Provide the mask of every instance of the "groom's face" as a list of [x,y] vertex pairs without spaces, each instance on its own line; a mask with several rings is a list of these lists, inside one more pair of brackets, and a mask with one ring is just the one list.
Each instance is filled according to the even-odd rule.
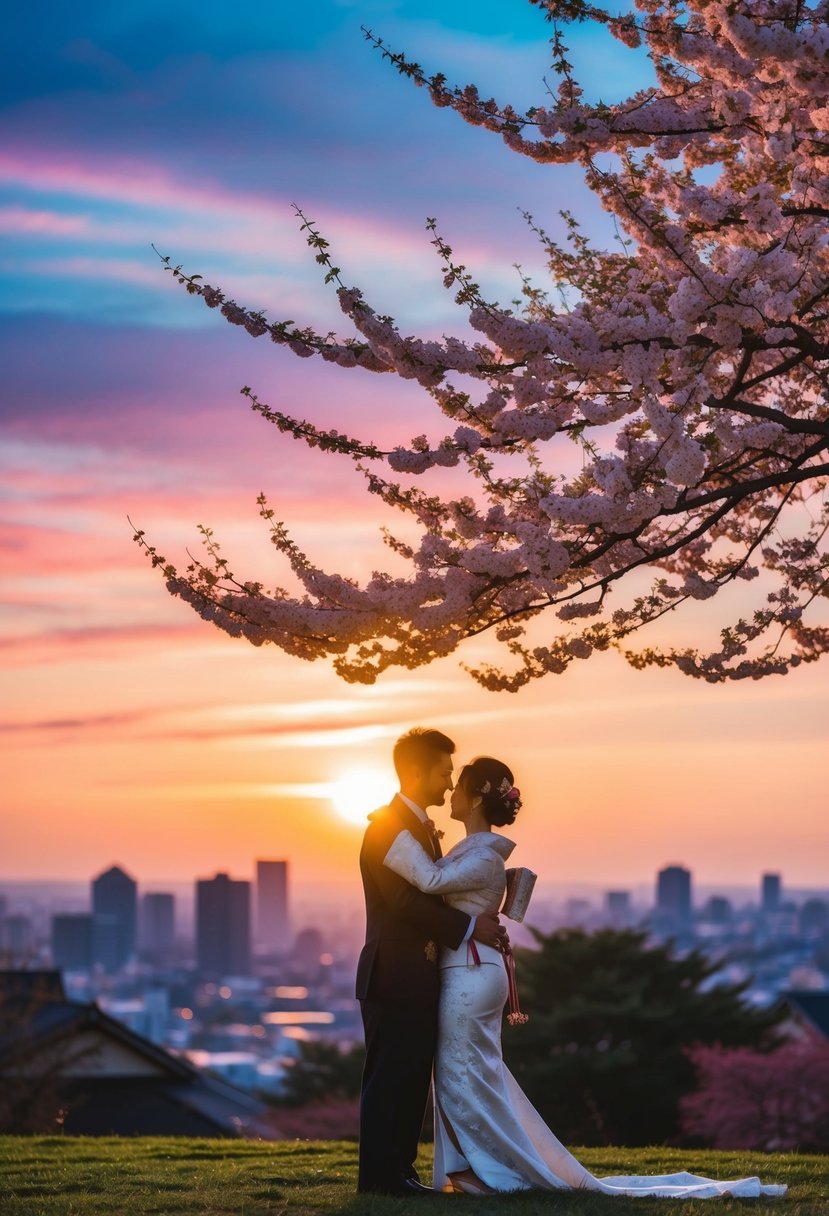
[[424,809],[430,806],[440,806],[444,804],[446,794],[453,789],[453,761],[451,755],[442,752],[434,764],[423,770],[422,778],[423,782],[423,804]]

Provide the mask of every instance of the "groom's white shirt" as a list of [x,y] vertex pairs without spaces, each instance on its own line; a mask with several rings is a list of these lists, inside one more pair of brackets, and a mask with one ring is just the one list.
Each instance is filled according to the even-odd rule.
[[416,803],[400,792],[397,793],[399,797],[425,826],[429,818],[426,812]]
[[[429,821],[429,817],[424,809],[422,808],[412,800],[398,791],[398,796],[424,825]],[[471,939],[475,929],[476,921],[476,917],[470,917],[470,923],[467,931],[460,944],[462,945]]]

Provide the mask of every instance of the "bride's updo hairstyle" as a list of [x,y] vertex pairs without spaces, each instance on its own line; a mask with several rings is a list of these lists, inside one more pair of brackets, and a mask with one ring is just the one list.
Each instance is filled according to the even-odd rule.
[[462,768],[457,782],[470,797],[480,796],[482,800],[482,813],[491,827],[502,827],[512,824],[521,806],[520,792],[514,787],[512,771],[502,762],[491,757],[481,756]]

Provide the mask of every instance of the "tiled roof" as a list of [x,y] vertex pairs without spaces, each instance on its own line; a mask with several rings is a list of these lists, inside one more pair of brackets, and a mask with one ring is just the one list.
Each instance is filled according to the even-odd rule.
[[797,990],[780,993],[781,1000],[808,1022],[811,1026],[823,1036],[829,1039],[829,991],[817,990]]
[[[183,1111],[192,1111],[222,1134],[239,1134],[246,1130],[260,1135],[268,1131],[258,1121],[268,1108],[255,1097],[220,1078],[203,1073],[187,1061],[137,1034],[94,1004],[69,1001],[65,997],[61,983],[44,985],[41,973],[0,972],[0,992],[7,997],[6,1005],[15,1015],[0,1027],[0,1054],[13,1053],[22,1040],[37,1049],[68,1035],[90,1030],[111,1040],[153,1064],[158,1071],[155,1077],[139,1079],[139,1083],[153,1086],[158,1095]],[[94,1068],[88,1077],[75,1066],[72,1070],[71,1083],[75,1089],[91,1086],[93,1091],[101,1087],[135,1083],[128,1078],[107,1077]],[[20,981],[17,977],[28,974],[30,979]]]

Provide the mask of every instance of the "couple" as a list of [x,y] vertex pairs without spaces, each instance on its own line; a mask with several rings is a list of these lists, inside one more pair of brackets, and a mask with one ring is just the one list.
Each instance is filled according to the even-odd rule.
[[[721,1182],[684,1173],[655,1177],[596,1178],[563,1147],[544,1123],[502,1062],[501,1021],[509,985],[504,959],[511,947],[496,915],[505,895],[505,862],[515,845],[491,829],[511,825],[521,804],[510,770],[499,761],[483,756],[462,768],[453,791],[453,742],[438,730],[414,729],[397,741],[393,756],[401,790],[389,805],[371,814],[360,857],[367,916],[366,943],[358,962],[357,985],[367,1045],[361,1097],[358,1191],[422,1198],[444,1190],[477,1194],[582,1189],[615,1195],[692,1197],[780,1195],[784,1186],[762,1186],[757,1178]],[[413,1167],[434,1067],[435,1190],[421,1184]],[[442,857],[438,832],[426,812],[430,806],[441,806],[452,789],[451,817],[464,825],[467,837]]]

